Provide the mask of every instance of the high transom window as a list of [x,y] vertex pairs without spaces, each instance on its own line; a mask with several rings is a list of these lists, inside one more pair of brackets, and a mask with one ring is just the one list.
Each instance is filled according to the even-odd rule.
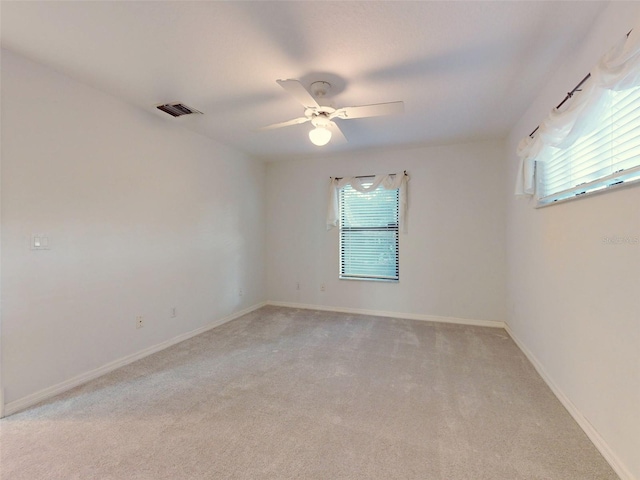
[[520,166],[517,172],[516,195],[535,195],[538,201],[537,206],[551,205],[557,202],[579,198],[605,191],[613,191],[625,186],[640,183],[640,29],[635,29],[624,36],[604,55],[600,58],[585,77],[578,84],[549,114],[530,135],[522,139],[517,148],[517,153],[520,158]]
[[562,149],[550,147],[547,159],[539,165],[538,190],[541,201],[546,203],[599,190],[628,181],[640,179],[640,87],[626,90],[606,92],[605,107],[596,112],[593,121],[597,126],[589,133],[580,137],[568,148]]

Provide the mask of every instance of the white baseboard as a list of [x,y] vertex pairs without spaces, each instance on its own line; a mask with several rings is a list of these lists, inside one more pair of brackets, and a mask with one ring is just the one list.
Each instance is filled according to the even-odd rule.
[[267,305],[304,309],[327,311],[387,317],[415,320],[457,324],[498,328],[505,328],[505,322],[460,318],[408,313],[391,312],[383,311],[329,306],[302,304],[286,302],[272,301],[266,301]]
[[212,329],[253,311],[264,306],[267,302],[262,302],[219,319],[215,320],[204,326],[177,336],[170,339],[114,361],[87,372],[4,405],[4,416],[11,415],[34,405],[42,401],[64,392],[126,365]]
[[542,365],[529,349],[521,342],[510,328],[508,324],[505,324],[506,331],[532,364],[538,373],[589,438],[598,450],[620,478],[622,480],[637,480],[616,455],[595,428],[573,403],[555,383],[547,373]]

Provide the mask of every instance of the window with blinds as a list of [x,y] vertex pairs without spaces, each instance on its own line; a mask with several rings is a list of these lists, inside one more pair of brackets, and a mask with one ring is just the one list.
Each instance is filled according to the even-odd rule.
[[[398,226],[399,190],[386,190],[381,186],[370,192],[362,193],[347,185],[339,190],[340,240],[340,279],[356,279],[398,281],[399,277],[398,247],[399,231]],[[362,185],[368,187],[372,183]]]
[[640,87],[619,92],[609,91],[608,106],[597,120],[597,127],[590,133],[581,137],[568,149],[553,149],[549,157],[545,162],[538,164],[538,183],[537,187],[540,203],[544,204],[605,189],[626,182],[640,180]]

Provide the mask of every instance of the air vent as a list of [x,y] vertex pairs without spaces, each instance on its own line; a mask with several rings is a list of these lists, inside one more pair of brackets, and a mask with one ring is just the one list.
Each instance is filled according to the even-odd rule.
[[202,112],[192,108],[180,103],[176,103],[172,104],[166,104],[157,106],[158,109],[174,117],[179,117],[184,115],[195,114],[202,114]]

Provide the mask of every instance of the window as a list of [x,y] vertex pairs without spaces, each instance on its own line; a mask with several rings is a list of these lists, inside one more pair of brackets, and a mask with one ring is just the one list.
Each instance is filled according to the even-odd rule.
[[520,164],[517,174],[515,195],[536,195],[538,206],[552,205],[556,202],[578,198],[584,195],[612,190],[621,186],[640,183],[640,29],[635,29],[620,39],[605,55],[601,57],[579,84],[549,114],[530,135],[522,139],[517,148]]
[[[350,185],[346,185],[338,190],[339,203],[340,265],[340,279],[357,279],[399,281],[398,249],[399,231],[399,189],[386,190],[382,185],[375,189],[367,192],[359,192]],[[369,187],[373,182],[363,182],[362,187]]]
[[605,189],[622,183],[640,179],[640,86],[631,89],[616,91],[610,90],[605,93],[604,103],[606,107],[599,110],[594,120],[596,127],[588,133],[578,138],[570,147],[563,149],[549,147],[545,161],[537,164],[537,191],[541,205]]

